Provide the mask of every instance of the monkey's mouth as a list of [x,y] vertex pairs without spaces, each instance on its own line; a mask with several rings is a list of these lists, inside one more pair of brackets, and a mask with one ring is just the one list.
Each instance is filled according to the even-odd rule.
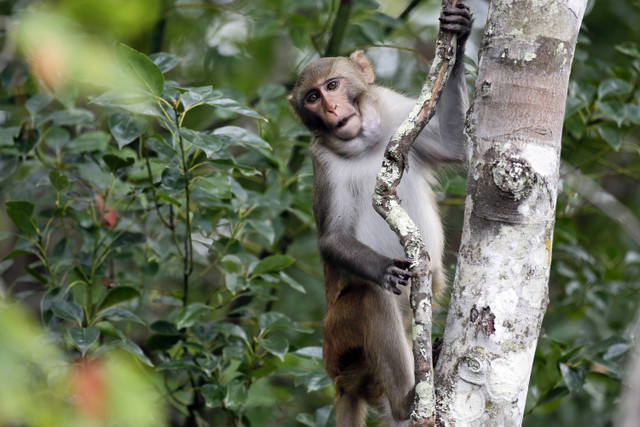
[[349,120],[349,119],[354,116],[347,116],[339,121],[335,126],[336,129],[338,129],[344,126]]

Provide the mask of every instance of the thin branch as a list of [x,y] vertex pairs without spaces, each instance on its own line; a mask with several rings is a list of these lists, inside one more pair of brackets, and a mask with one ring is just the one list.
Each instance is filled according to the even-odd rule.
[[[396,191],[404,171],[408,166],[408,152],[413,142],[435,113],[435,108],[455,60],[455,47],[452,34],[441,30],[436,41],[436,54],[416,106],[394,134],[386,149],[382,168],[379,172],[373,198],[374,209],[383,217],[398,236],[408,258],[413,260],[413,271],[411,295],[411,304],[414,317],[413,330],[416,385],[416,396],[412,420],[412,426],[431,426],[435,424],[436,412],[431,339],[432,319],[432,299],[431,274],[429,270],[429,257],[427,253],[418,228],[401,206]],[[443,8],[447,5],[455,6],[458,0],[443,0]]]
[[326,57],[336,56],[339,54],[343,39],[347,28],[353,0],[341,0],[332,28],[330,37],[324,55]]

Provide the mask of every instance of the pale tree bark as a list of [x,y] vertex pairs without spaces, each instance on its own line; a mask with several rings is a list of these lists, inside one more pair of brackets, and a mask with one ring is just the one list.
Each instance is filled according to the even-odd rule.
[[469,171],[462,240],[440,357],[435,372],[435,387],[437,395],[437,426],[516,426],[522,423],[530,373],[542,321],[548,301],[548,283],[559,171],[562,128],[569,75],[578,33],[587,0],[492,0],[485,29],[473,102],[467,125]]

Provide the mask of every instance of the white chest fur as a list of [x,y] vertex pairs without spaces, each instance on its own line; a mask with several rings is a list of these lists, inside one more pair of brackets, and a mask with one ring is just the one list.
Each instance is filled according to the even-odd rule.
[[[332,178],[334,212],[338,213],[336,220],[341,222],[346,218],[351,219],[352,231],[357,239],[382,254],[392,257],[403,257],[403,251],[397,237],[372,206],[372,197],[377,175],[382,164],[383,148],[376,148],[376,150],[356,158],[342,159],[335,159],[332,170],[329,174]],[[440,260],[444,241],[441,224],[433,192],[429,183],[433,181],[430,171],[421,169],[416,164],[403,176],[398,192],[402,204],[419,228],[428,251],[433,261]]]

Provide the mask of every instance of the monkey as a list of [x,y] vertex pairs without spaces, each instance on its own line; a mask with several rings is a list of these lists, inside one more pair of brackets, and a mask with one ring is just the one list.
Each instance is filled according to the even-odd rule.
[[[410,260],[406,258],[398,239],[372,207],[372,195],[387,143],[417,101],[374,83],[374,72],[363,51],[356,51],[348,57],[321,58],[312,62],[302,71],[288,99],[297,116],[314,136],[309,148],[314,172],[312,205],[318,232],[318,245],[324,268],[326,307],[323,323],[323,360],[326,371],[333,380],[336,393],[336,418],[338,427],[363,426],[368,404],[382,411],[387,426],[408,426],[414,395],[414,367],[411,337],[411,311],[409,302]],[[464,142],[463,129],[468,100],[464,75],[464,47],[471,30],[472,18],[468,7],[459,1],[457,7],[444,7],[440,20],[442,29],[457,34],[457,56],[451,75],[443,90],[437,112],[415,141],[409,153],[410,166],[397,189],[402,204],[419,228],[430,257],[434,295],[438,295],[445,281],[442,264],[444,234],[432,185],[436,184],[434,168],[440,163],[464,161]]]

